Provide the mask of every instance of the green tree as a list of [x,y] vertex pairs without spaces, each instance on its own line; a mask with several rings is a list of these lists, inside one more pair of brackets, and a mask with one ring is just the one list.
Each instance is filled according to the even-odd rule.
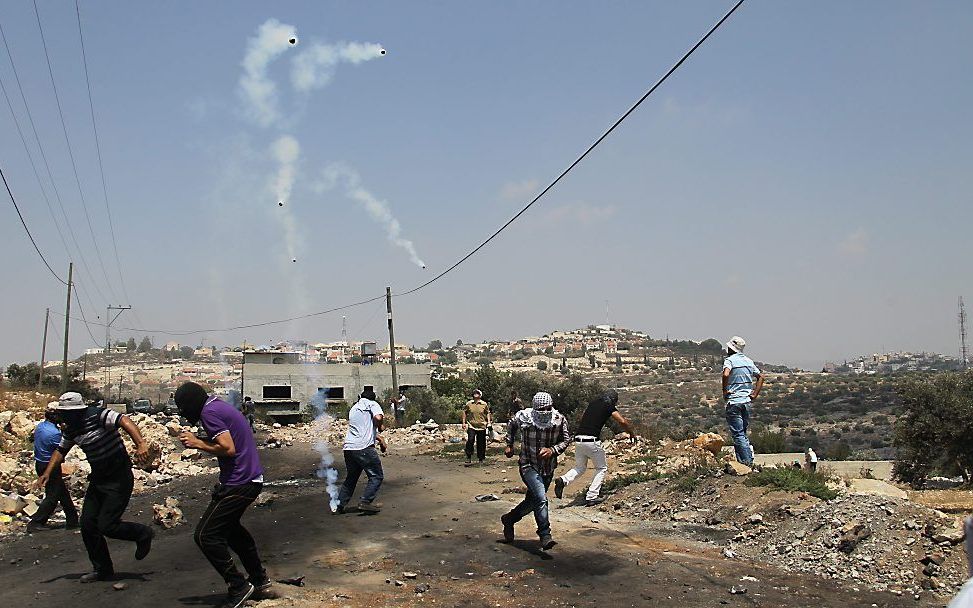
[[443,346],[441,340],[433,340],[428,343],[427,350],[429,352],[433,352],[442,350]]
[[134,338],[135,337],[131,337],[126,341],[126,346],[128,350],[128,352],[135,352],[137,348],[137,344]]
[[548,365],[546,361],[542,360],[541,360],[537,362],[536,366],[539,371],[545,371],[548,369]]
[[138,346],[137,352],[142,353],[147,353],[152,349],[152,345],[151,341],[148,336],[144,336]]
[[192,357],[194,352],[193,348],[189,346],[182,346],[179,350],[181,358],[188,359]]
[[959,472],[968,482],[973,474],[973,451],[969,450],[973,442],[973,369],[965,372],[945,372],[931,377],[907,379],[897,386],[897,390],[903,411],[894,424],[894,445],[897,454],[892,473],[900,480],[919,486],[934,472],[953,474]]

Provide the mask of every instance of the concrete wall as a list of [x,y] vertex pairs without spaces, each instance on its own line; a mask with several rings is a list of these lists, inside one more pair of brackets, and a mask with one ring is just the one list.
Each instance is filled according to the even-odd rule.
[[[252,397],[259,407],[262,403],[269,405],[282,400],[264,399],[264,386],[291,386],[291,401],[300,402],[302,411],[309,411],[310,398],[321,388],[343,387],[344,391],[343,400],[351,403],[355,402],[365,386],[372,386],[380,398],[384,391],[392,387],[391,366],[387,364],[360,365],[356,364],[293,364],[251,363],[248,359],[243,366],[243,395]],[[396,364],[399,386],[431,386],[431,366],[427,364]]]

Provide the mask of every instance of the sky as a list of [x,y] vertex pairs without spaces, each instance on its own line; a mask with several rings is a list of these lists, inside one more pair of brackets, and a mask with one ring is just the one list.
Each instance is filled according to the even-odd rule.
[[[104,343],[106,304],[131,304],[116,322],[112,336],[196,345],[339,339],[344,315],[349,339],[386,339],[384,301],[288,323],[228,332],[216,330],[321,311],[417,286],[460,259],[526,204],[656,81],[732,5],[728,2],[499,3],[293,2],[140,3],[80,0],[81,22],[115,242],[111,238],[73,1],[37,2],[64,119],[63,131],[33,5],[8,4],[0,20],[54,183],[49,180],[6,51],[0,47],[0,77],[18,121],[0,99],[0,164],[42,252],[63,279],[73,259],[81,307],[90,326],[72,319],[70,354]],[[967,47],[973,9],[969,2],[748,2],[594,152],[498,238],[448,275],[412,295],[394,298],[396,340],[416,344],[522,337],[606,321],[615,324],[673,338],[746,337],[753,358],[812,368],[859,354],[902,350],[958,353],[957,297],[973,301],[971,188],[973,180],[973,56]],[[43,267],[8,199],[0,203],[0,280],[3,284],[0,363],[38,359],[46,307],[52,308],[49,352],[60,353],[66,288]],[[20,124],[41,178],[36,177],[15,125]]]

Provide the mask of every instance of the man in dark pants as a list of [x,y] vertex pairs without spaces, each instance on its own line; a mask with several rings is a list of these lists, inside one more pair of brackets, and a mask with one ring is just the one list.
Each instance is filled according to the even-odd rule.
[[[215,397],[210,397],[199,384],[188,382],[180,386],[175,393],[175,400],[181,414],[192,424],[200,423],[207,436],[205,440],[185,431],[178,437],[185,447],[198,449],[217,456],[220,469],[219,480],[214,489],[211,502],[197,525],[194,540],[210,563],[224,579],[228,587],[228,594],[221,608],[239,608],[254,594],[267,595],[271,588],[271,583],[262,565],[254,539],[240,521],[245,511],[261,493],[263,482],[263,472],[252,431],[243,415],[232,405]],[[236,567],[230,553],[231,549],[238,555],[249,577],[244,577]]]
[[58,416],[64,426],[61,440],[46,469],[38,479],[38,485],[46,485],[73,446],[78,445],[84,452],[91,467],[80,519],[82,538],[94,570],[80,578],[80,582],[86,583],[113,578],[114,568],[105,537],[136,542],[135,559],[144,559],[149,553],[154,532],[148,526],[121,520],[122,516],[128,505],[134,485],[132,463],[118,430],[123,428],[135,443],[135,460],[144,461],[148,458],[148,447],[137,427],[127,416],[108,409],[86,405],[78,392],[67,392],[60,397],[57,409]]
[[483,464],[485,457],[487,430],[492,424],[492,414],[489,404],[482,399],[482,392],[478,388],[472,392],[472,399],[466,403],[462,416],[462,422],[467,432],[467,442],[465,447],[466,463],[467,467],[472,464],[472,457],[475,444],[478,461]]
[[363,471],[369,480],[359,502],[358,511],[373,514],[380,511],[374,500],[384,479],[384,475],[380,457],[373,446],[378,441],[382,450],[386,452],[386,445],[378,434],[382,429],[384,414],[373,390],[367,388],[349,412],[349,426],[343,446],[343,451],[346,468],[346,477],[339,491],[338,513],[344,513]]
[[251,431],[255,433],[254,420],[255,406],[253,401],[251,397],[248,396],[244,398],[243,405],[243,412],[247,419],[248,420]]
[[[52,470],[49,480],[45,485],[45,496],[27,526],[27,534],[41,530],[60,502],[64,511],[67,529],[73,529],[79,526],[78,513],[63,479],[60,466]],[[45,411],[45,419],[36,426],[34,432],[34,453],[36,473],[40,476],[46,471],[49,462],[61,439],[60,429],[56,426],[57,418],[56,408],[59,402],[50,402]]]
[[507,444],[505,454],[509,459],[513,454],[513,446],[519,430],[522,442],[519,460],[520,474],[527,488],[526,496],[519,504],[501,518],[504,540],[508,542],[514,541],[514,525],[530,513],[534,513],[541,548],[546,551],[557,544],[552,538],[549,520],[548,500],[546,494],[554,475],[557,464],[557,456],[565,452],[570,440],[565,417],[554,409],[551,394],[540,392],[533,397],[532,407],[521,411],[508,423]]

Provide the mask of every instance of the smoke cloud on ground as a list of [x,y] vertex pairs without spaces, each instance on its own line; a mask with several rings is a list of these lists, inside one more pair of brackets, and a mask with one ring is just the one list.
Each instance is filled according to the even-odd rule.
[[334,418],[327,413],[326,390],[320,390],[312,396],[311,401],[315,416],[310,428],[314,449],[320,454],[320,459],[316,474],[318,478],[325,480],[327,492],[330,498],[329,505],[332,512],[336,512],[339,504],[338,494],[339,490],[337,483],[338,472],[334,466],[334,457],[331,452],[326,438]]

